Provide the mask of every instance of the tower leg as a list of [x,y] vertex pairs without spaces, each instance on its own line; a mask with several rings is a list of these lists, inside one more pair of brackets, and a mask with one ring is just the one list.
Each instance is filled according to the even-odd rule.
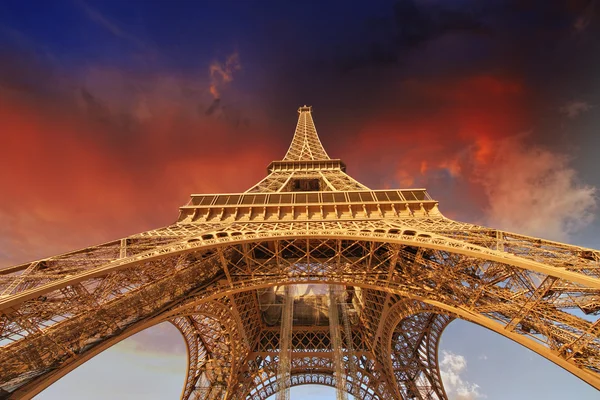
[[284,287],[284,302],[282,306],[279,348],[279,363],[277,371],[277,382],[279,389],[276,398],[278,400],[290,400],[291,372],[292,340],[293,319],[294,287],[289,285]]
[[197,399],[208,400],[227,398],[227,389],[231,382],[236,356],[240,350],[231,342],[236,340],[235,327],[228,315],[227,309],[221,304],[215,303],[207,303],[194,310],[194,314],[176,317],[171,321],[181,332],[188,348],[188,367],[181,399]]
[[438,347],[442,332],[445,328],[454,318],[448,315],[440,313],[423,303],[416,301],[406,301],[395,305],[393,312],[389,314],[390,323],[386,324],[391,328],[383,335],[382,344],[383,353],[389,352],[387,367],[388,373],[394,378],[398,393],[403,399],[447,399],[440,374],[438,360]]
[[229,351],[229,335],[223,331],[221,324],[217,319],[200,315],[192,315],[194,316],[177,317],[172,322],[181,332],[186,342],[188,350],[188,367],[181,399],[200,399],[205,400],[222,398],[226,387],[231,368],[231,355]]
[[392,339],[391,356],[393,373],[402,394],[408,399],[447,399],[441,380],[437,356],[437,349],[442,330],[449,322],[451,318],[447,316],[433,313],[420,313],[409,317],[401,321],[396,328]]
[[334,370],[336,386],[336,396],[337,400],[347,400],[346,390],[345,388],[346,378],[345,367],[343,358],[344,348],[342,341],[341,331],[339,321],[339,305],[341,294],[341,288],[337,285],[329,285],[328,289],[329,297],[329,321],[331,344],[333,356]]

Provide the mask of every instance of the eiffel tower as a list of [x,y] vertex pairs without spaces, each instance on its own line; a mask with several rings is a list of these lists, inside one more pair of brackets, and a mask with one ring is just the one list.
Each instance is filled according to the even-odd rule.
[[175,224],[80,250],[0,270],[0,398],[28,399],[91,358],[129,336],[167,320],[179,329],[187,345],[188,363],[181,399],[264,399],[275,394],[279,400],[289,398],[290,387],[307,383],[336,387],[338,400],[350,394],[360,399],[447,399],[438,364],[438,344],[445,327],[456,318],[478,324],[514,341],[548,359],[600,390],[600,251],[593,250],[456,221],[444,217],[425,189],[371,190],[348,175],[343,161],[329,158],[316,133],[311,107],[301,107],[293,141],[283,160],[270,163],[267,177],[243,193],[192,195]]

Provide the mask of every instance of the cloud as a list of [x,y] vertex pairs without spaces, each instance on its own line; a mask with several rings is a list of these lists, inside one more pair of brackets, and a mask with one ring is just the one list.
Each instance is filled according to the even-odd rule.
[[583,228],[592,222],[597,205],[596,189],[579,181],[576,171],[571,167],[569,157],[540,146],[529,146],[523,143],[522,135],[499,140],[493,145],[495,149],[488,163],[477,168],[474,178],[481,183],[488,200],[486,218],[488,225],[525,234],[558,240],[567,240],[571,234]]
[[580,14],[575,20],[573,27],[576,33],[579,33],[587,29],[597,15],[595,10],[596,4],[596,0],[589,0],[586,5],[583,9]]
[[467,8],[461,9],[448,4],[448,2],[421,2],[413,0],[397,0],[389,10],[387,16],[369,16],[362,24],[365,28],[356,33],[356,39],[346,41],[350,44],[340,56],[337,63],[344,74],[355,69],[373,66],[386,67],[402,64],[410,52],[418,50],[436,40],[456,34],[475,36],[488,35],[492,32],[483,22],[484,18]]
[[198,111],[211,102],[206,90],[210,84],[206,77],[159,74],[131,73],[112,68],[96,67],[74,72],[68,81],[40,79],[53,73],[38,67],[3,75],[0,68],[0,83],[13,76],[18,86],[0,86],[0,131],[4,133],[0,156],[10,170],[0,176],[0,185],[3,195],[0,202],[0,265],[11,265],[92,245],[172,223],[177,217],[178,207],[186,203],[191,193],[241,192],[264,177],[264,168],[274,157],[266,137],[265,120],[233,89],[229,95],[236,103],[236,107],[227,102],[217,118]]
[[369,178],[376,175],[382,180],[379,185],[395,187],[428,187],[441,194],[442,213],[449,209],[462,210],[472,221],[478,216],[473,214],[473,210],[482,209],[487,203],[487,196],[473,179],[474,166],[487,164],[493,153],[496,141],[528,126],[525,103],[528,96],[521,82],[514,78],[490,75],[475,75],[459,78],[415,79],[405,80],[399,84],[390,85],[396,93],[396,99],[367,114],[356,137],[351,140],[338,141],[345,146],[339,151],[348,165],[360,165],[355,177],[369,185]]
[[124,30],[99,11],[96,9],[90,6],[82,0],[77,1],[77,2],[83,10],[88,18],[95,23],[109,32],[116,37],[123,39],[139,47],[144,48],[148,46],[140,39]]
[[121,351],[128,352],[136,354],[161,357],[167,355],[175,356],[188,354],[185,342],[180,332],[170,322],[165,322],[147,329],[136,334],[121,343]]
[[564,114],[569,118],[574,118],[585,112],[589,111],[593,107],[586,102],[579,100],[574,100],[568,102],[564,105],[559,108],[559,111]]
[[207,110],[206,108],[205,114],[210,116],[211,115],[220,107],[220,102],[221,102],[220,98],[215,98],[213,102],[211,104]]
[[[592,222],[596,205],[596,189],[580,181],[577,173],[571,165],[569,156],[559,150],[534,144],[543,133],[518,134],[529,129],[533,118],[528,111],[530,93],[518,79],[491,75],[477,75],[469,77],[421,80],[413,79],[404,81],[396,88],[410,99],[411,104],[391,103],[390,110],[383,108],[363,124],[362,132],[343,149],[344,159],[349,165],[362,163],[366,167],[355,176],[369,185],[368,177],[380,174],[385,187],[428,187],[441,205],[442,212],[449,217],[531,235],[560,240],[568,240],[572,234],[584,228]],[[379,164],[364,160],[380,160]]]
[[215,100],[220,99],[221,94],[218,88],[232,81],[234,72],[240,70],[241,66],[238,53],[234,52],[228,56],[225,62],[221,63],[217,61],[213,61],[209,67],[209,74],[211,82],[209,90]]
[[[134,343],[134,339],[138,334],[115,345],[109,349],[97,355],[43,391],[37,398],[46,399],[79,399],[83,398],[104,399],[166,399],[177,398],[180,394],[188,363],[185,351],[172,353],[162,351],[156,352],[152,350],[163,343],[147,343],[144,351]],[[182,342],[181,335],[177,332],[171,337],[161,339],[175,342]],[[140,334],[156,329],[153,327]]]
[[481,393],[479,385],[466,381],[464,375],[467,369],[467,362],[464,356],[448,351],[442,350],[442,359],[439,364],[441,377],[444,383],[444,387],[450,399],[457,400],[469,400],[481,398],[486,398],[487,396]]

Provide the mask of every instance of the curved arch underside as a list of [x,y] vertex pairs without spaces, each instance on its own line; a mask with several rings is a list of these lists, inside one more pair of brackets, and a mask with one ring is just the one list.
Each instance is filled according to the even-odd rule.
[[[273,369],[278,356],[278,330],[265,324],[256,290],[283,284],[345,284],[355,317],[351,326],[355,354],[345,356],[360,361],[357,376],[347,378],[347,390],[363,398],[445,398],[437,363],[437,346],[440,334],[453,317],[480,324],[524,345],[600,389],[600,325],[595,314],[600,308],[599,254],[587,250],[440,219],[411,220],[410,229],[400,221],[361,221],[264,224],[234,224],[213,228],[199,224],[181,224],[82,251],[34,263],[4,273],[1,306],[0,386],[7,397],[31,397],[91,356],[144,326],[169,319],[181,330],[188,345],[189,365],[182,398],[195,398],[208,391],[229,398],[265,398],[278,390]],[[292,360],[295,384],[310,383],[316,378],[334,381],[327,329],[294,327],[294,344],[299,347]],[[576,308],[593,316],[592,322],[571,313]]]

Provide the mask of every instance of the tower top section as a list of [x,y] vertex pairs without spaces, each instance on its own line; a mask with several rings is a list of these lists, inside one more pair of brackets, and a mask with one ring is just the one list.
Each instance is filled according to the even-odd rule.
[[298,161],[321,160],[331,160],[323,147],[318,136],[312,117],[312,106],[303,106],[298,108],[299,117],[294,136],[291,144],[283,160],[286,161]]
[[268,175],[244,193],[214,194],[201,194],[193,195],[189,203],[181,208],[179,222],[254,221],[292,221],[296,222],[317,221],[336,221],[349,219],[372,220],[386,218],[441,216],[436,201],[430,198],[425,189],[391,190],[372,190],[345,173],[345,164],[339,159],[330,159],[319,140],[312,117],[312,107],[306,105],[298,108],[299,117],[292,143],[284,159],[271,162],[267,169]]

